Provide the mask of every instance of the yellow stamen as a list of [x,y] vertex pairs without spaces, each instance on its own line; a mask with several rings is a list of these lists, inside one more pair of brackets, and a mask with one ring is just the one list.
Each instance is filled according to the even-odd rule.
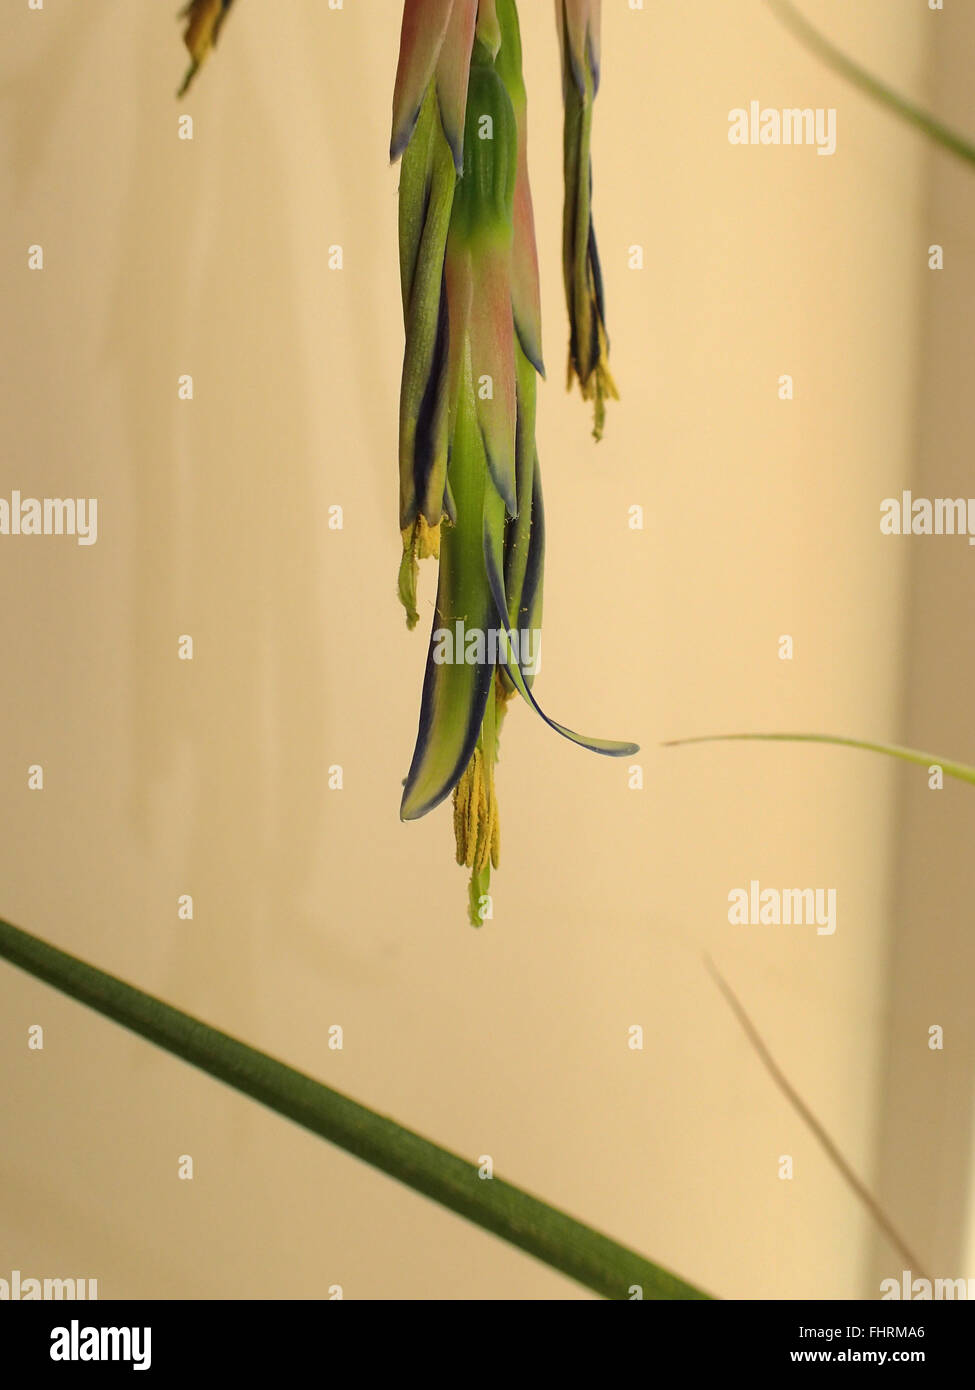
[[418,561],[429,558],[440,559],[441,526],[431,527],[423,516],[419,517],[401,532],[403,549],[398,579],[398,587],[400,599],[406,611],[408,629],[413,630],[419,619],[417,607],[417,589],[419,574]]
[[482,748],[477,746],[453,793],[453,815],[457,863],[471,869],[476,873],[483,871],[490,863],[497,868],[499,852],[499,820],[492,765],[486,759]]

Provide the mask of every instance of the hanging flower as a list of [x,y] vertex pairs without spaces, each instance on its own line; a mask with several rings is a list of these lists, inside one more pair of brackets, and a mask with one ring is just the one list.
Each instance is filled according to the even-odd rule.
[[[470,918],[478,926],[485,915],[491,868],[498,865],[500,838],[495,779],[499,731],[508,702],[516,690],[554,729],[573,741],[608,756],[631,756],[637,745],[583,737],[547,718],[533,696],[542,596],[544,521],[535,437],[536,378],[542,369],[537,255],[526,159],[526,106],[515,1],[407,0],[393,114],[392,154],[404,151],[400,190],[400,255],[406,337],[400,419],[400,517],[404,546],[399,586],[410,627],[416,625],[416,562],[427,556],[439,556],[438,589],[426,667],[417,740],[401,803],[402,819],[418,819],[453,794],[457,860],[471,869]],[[457,91],[466,92],[465,114],[458,120]],[[468,71],[462,80],[454,63],[466,55]],[[449,86],[444,68],[450,46]]]

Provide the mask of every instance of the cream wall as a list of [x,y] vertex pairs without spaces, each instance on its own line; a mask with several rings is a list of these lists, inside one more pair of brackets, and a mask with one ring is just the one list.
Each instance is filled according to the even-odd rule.
[[[562,391],[566,326],[561,297],[559,75],[550,3],[521,4],[548,375],[538,425],[548,515],[545,668],[537,690],[550,713],[584,730],[641,740],[645,790],[629,791],[625,766],[585,756],[517,708],[504,729],[496,919],[478,934],[465,926],[465,879],[453,865],[449,811],[403,826],[397,808],[415,731],[425,638],[406,632],[396,600],[396,420],[400,354],[395,174],[384,158],[400,8],[393,0],[349,0],[339,13],[314,0],[240,0],[195,91],[175,101],[183,64],[174,4],[48,0],[40,14],[10,3],[3,18],[10,157],[3,172],[4,446],[0,491],[99,497],[99,542],[0,540],[5,713],[0,759],[0,914],[270,1052],[523,1185],[725,1297],[876,1297],[878,1269],[901,1266],[765,1073],[702,966],[708,951],[741,997],[788,1075],[866,1180],[886,1183],[893,1217],[933,1267],[958,1258],[959,1173],[931,1223],[890,1120],[890,1049],[910,1049],[891,963],[906,931],[895,870],[913,845],[903,808],[922,775],[861,754],[782,746],[661,749],[663,739],[735,729],[818,729],[937,743],[964,757],[966,728],[924,721],[906,695],[920,626],[909,546],[879,536],[879,501],[913,479],[922,427],[931,168],[950,197],[970,179],[814,62],[758,3],[604,4],[604,78],[597,111],[595,198],[620,401],[596,449],[586,407]],[[337,1282],[351,1298],[579,1298],[577,1286],[10,969],[0,966],[0,1270],[97,1277],[102,1297],[321,1297]],[[971,26],[909,0],[806,0],[807,15],[900,88],[927,99],[931,49]],[[838,152],[730,146],[727,113],[751,101],[838,108]],[[726,894],[750,881],[836,887],[839,929],[730,927]],[[960,786],[944,794],[945,835],[962,834],[970,804]],[[975,128],[960,69],[956,122]],[[26,272],[29,244],[44,244],[44,273]],[[44,1024],[45,1051],[27,1052],[26,1029]],[[193,664],[176,661],[179,634],[194,635]],[[28,793],[26,767],[40,761],[46,789]],[[779,374],[795,375],[796,400],[777,400]],[[959,260],[974,256],[966,225],[955,224]],[[176,400],[179,374],[193,373],[194,402]],[[194,921],[176,919],[179,894],[194,894]],[[194,115],[194,141],[175,138],[180,113]],[[626,527],[631,504],[647,509],[643,533]],[[971,1096],[963,1064],[945,1094]],[[193,1183],[176,1180],[182,1153],[195,1158]],[[791,664],[776,658],[781,633],[796,640]],[[328,530],[327,506],[344,507],[345,530]],[[645,270],[626,268],[631,244],[644,246]],[[333,763],[344,766],[345,790],[326,790]],[[779,1155],[794,1156],[795,1179],[778,1180]],[[633,1023],[646,1030],[642,1053],[625,1045]],[[344,270],[326,269],[332,243],[344,246]],[[344,1027],[344,1051],[326,1046],[333,1023]],[[943,878],[959,862],[939,840]]]

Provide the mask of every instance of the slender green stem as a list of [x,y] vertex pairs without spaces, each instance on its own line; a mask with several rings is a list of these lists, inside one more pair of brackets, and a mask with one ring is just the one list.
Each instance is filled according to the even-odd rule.
[[836,745],[876,752],[908,762],[926,767],[939,766],[944,774],[964,782],[975,784],[975,767],[936,755],[896,745],[826,734],[782,732],[778,733],[739,733],[702,736],[667,741],[661,746],[672,747],[703,743],[741,741],[802,742]]
[[773,12],[800,40],[807,47],[837,72],[866,94],[932,138],[952,153],[970,163],[975,163],[975,143],[947,126],[875,77],[848,57],[806,20],[788,0],[766,0]]
[[702,1299],[708,1296],[630,1250],[499,1178],[481,1179],[476,1166],[280,1062],[11,925],[0,920],[0,957],[384,1172],[506,1240],[607,1298],[627,1300],[638,1285],[644,1299]]

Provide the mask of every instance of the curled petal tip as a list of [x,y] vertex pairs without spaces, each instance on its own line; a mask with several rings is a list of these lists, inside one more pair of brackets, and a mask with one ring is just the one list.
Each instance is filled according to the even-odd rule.
[[[609,740],[582,735],[550,718],[540,706],[513,653],[517,651],[517,640],[510,642],[509,654],[504,663],[506,673],[513,687],[549,726],[568,740],[599,754],[614,757],[630,756],[638,750],[638,745],[628,741]],[[485,509],[483,544],[485,567],[497,619],[508,631],[509,617],[503,577],[503,562],[496,530],[490,523],[487,509]]]

